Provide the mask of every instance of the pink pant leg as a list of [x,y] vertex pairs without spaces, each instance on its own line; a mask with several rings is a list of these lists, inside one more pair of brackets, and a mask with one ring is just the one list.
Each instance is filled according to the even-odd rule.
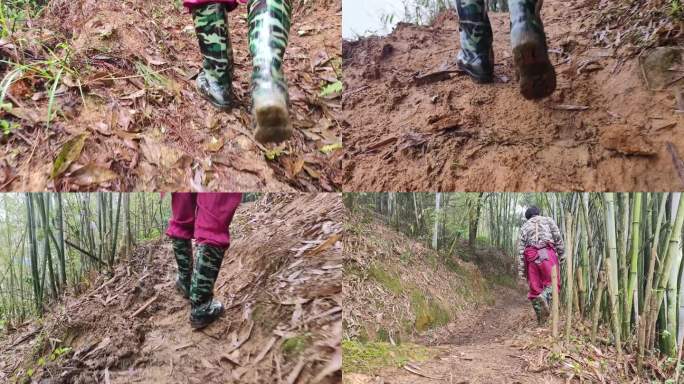
[[[549,250],[549,258],[540,264],[539,265],[534,262],[527,262],[528,280],[529,287],[528,298],[531,300],[537,297],[541,294],[545,287],[551,286],[552,280],[552,269],[554,265],[558,266],[558,260],[555,252]],[[557,267],[558,279],[558,290],[561,291],[560,271],[560,267]]]
[[197,193],[172,193],[172,216],[169,222],[169,227],[166,232],[167,236],[182,239],[192,239],[195,229],[195,216],[197,205]]
[[241,201],[242,193],[201,193],[197,195],[197,210],[194,235],[198,244],[206,244],[221,248],[228,248],[230,243],[229,226],[238,207]]

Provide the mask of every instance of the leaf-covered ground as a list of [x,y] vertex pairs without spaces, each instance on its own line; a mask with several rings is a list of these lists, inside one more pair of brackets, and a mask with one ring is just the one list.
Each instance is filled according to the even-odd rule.
[[339,112],[341,49],[340,45],[341,5],[339,0],[295,0],[290,43],[285,60],[285,70],[290,84],[291,110],[295,132],[294,138],[283,144],[262,146],[253,140],[249,90],[251,65],[247,44],[246,6],[242,5],[228,16],[235,57],[235,89],[241,105],[229,113],[216,111],[195,92],[194,79],[202,63],[190,15],[175,1],[54,0],[49,2],[38,18],[17,23],[14,33],[0,40],[0,73],[3,102],[0,108],[0,124],[5,131],[0,140],[0,190],[151,190],[312,191],[341,189],[341,136],[337,116]]
[[202,331],[192,331],[189,322],[189,303],[174,290],[175,266],[170,243],[157,241],[141,245],[109,275],[103,273],[82,284],[82,295],[69,294],[50,306],[50,310],[41,321],[29,322],[0,336],[0,382],[101,383],[169,383],[332,384],[341,382],[342,292],[342,256],[341,245],[343,205],[339,194],[269,194],[258,202],[241,206],[233,222],[230,248],[227,252],[215,287],[215,296],[226,305],[226,314]]

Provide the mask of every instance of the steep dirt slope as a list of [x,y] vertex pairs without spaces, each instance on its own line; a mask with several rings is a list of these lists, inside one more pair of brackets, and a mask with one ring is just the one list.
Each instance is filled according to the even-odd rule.
[[[520,96],[512,65],[509,35],[509,14],[489,13],[494,33],[496,84],[478,85],[453,68],[459,44],[458,21],[455,12],[444,13],[429,27],[401,24],[387,37],[374,37],[343,43],[344,79],[346,85],[343,103],[345,155],[344,166],[344,190],[469,190],[473,191],[640,190],[670,190],[684,187],[684,127],[681,114],[673,110],[684,108],[684,97],[677,102],[673,90],[681,82],[681,64],[659,60],[660,69],[646,69],[650,76],[659,76],[663,91],[648,90],[637,58],[626,59],[622,47],[636,34],[652,36],[669,32],[647,21],[620,38],[619,32],[625,20],[612,20],[601,30],[596,29],[597,11],[615,3],[578,0],[546,0],[542,9],[553,63],[558,74],[558,89],[552,97],[542,101],[527,101]],[[597,47],[596,36],[617,40],[615,49]],[[634,18],[647,17],[652,10],[637,5],[629,14]],[[674,163],[679,163],[679,175]]]
[[[341,190],[341,150],[337,149],[341,141],[337,115],[340,110],[339,93],[321,97],[322,88],[340,78],[341,52],[340,44],[341,6],[340,0],[295,1],[291,39],[285,59],[285,70],[290,85],[293,121],[296,132],[292,140],[281,145],[260,145],[253,140],[249,90],[251,63],[247,45],[246,6],[242,5],[229,16],[230,35],[234,46],[235,66],[234,84],[240,105],[229,113],[217,112],[195,92],[194,83],[201,61],[191,17],[177,1],[51,0],[39,20],[31,21],[29,30],[17,33],[9,40],[0,41],[0,58],[29,66],[10,88],[7,101],[13,108],[0,111],[0,118],[15,125],[11,134],[0,138],[0,190],[166,190],[288,191],[294,189],[309,191]],[[48,124],[49,91],[58,74],[60,79],[52,109],[56,114]],[[72,162],[53,177],[53,165],[62,150]],[[14,67],[0,66],[0,79]]]
[[[203,383],[214,382],[257,383],[337,383],[340,379],[341,299],[342,258],[340,241],[342,205],[338,194],[300,195],[272,195],[265,200],[240,208],[232,228],[233,242],[225,260],[216,287],[216,296],[226,304],[227,312],[221,319],[202,331],[193,331],[188,324],[189,304],[172,289],[175,270],[172,252],[167,242],[156,242],[139,248],[129,261],[120,264],[111,277],[99,276],[86,293],[76,297],[66,297],[57,310],[48,314],[44,321],[29,324],[13,334],[4,336],[0,356],[0,380],[23,381],[31,372],[33,380],[60,383],[118,383],[145,382]],[[71,348],[64,355],[53,360],[50,356],[58,346]]]

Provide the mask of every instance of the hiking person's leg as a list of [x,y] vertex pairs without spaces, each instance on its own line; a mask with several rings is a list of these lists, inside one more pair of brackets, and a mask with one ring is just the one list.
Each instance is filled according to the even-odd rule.
[[554,68],[549,59],[546,38],[540,13],[543,0],[508,0],[511,23],[511,42],[514,64],[519,75],[520,89],[521,94],[527,99],[537,99],[549,96],[553,93],[556,87],[556,76]]
[[192,327],[197,329],[207,326],[222,314],[224,309],[222,303],[214,299],[214,286],[219,273],[225,252],[230,244],[229,227],[235,212],[241,200],[241,193],[199,193],[197,199],[197,211],[194,236],[197,243],[197,250],[190,292],[191,306],[192,306],[190,319]]
[[289,98],[287,84],[283,69],[283,60],[288,43],[291,21],[292,5],[291,0],[250,0],[248,4],[249,38],[249,47],[253,63],[252,88],[252,106],[253,118],[256,126],[255,137],[258,142],[278,142],[286,140],[292,136],[292,129],[288,110]]
[[461,46],[457,58],[457,63],[458,67],[470,76],[477,82],[482,83],[489,83],[493,81],[494,58],[493,47],[492,48],[493,36],[491,26],[487,14],[486,4],[484,0],[457,0],[457,9],[459,16],[459,20],[460,42]]
[[189,298],[191,279],[193,267],[192,244],[195,222],[196,198],[196,193],[172,193],[171,198],[172,214],[166,234],[171,238],[175,258],[177,263],[177,273],[176,288],[185,298]]
[[531,303],[537,319],[538,325],[543,325],[548,315],[548,305],[543,298],[543,290],[544,288],[542,280],[542,272],[539,267],[534,261],[526,262],[528,284],[529,288],[528,297]]
[[185,0],[183,4],[191,10],[192,15],[201,53],[203,57],[202,69],[197,78],[197,89],[204,98],[217,108],[224,110],[230,110],[235,103],[232,86],[233,74],[233,53],[229,33],[227,17],[227,12],[237,6],[236,0],[227,1]]
[[540,296],[551,306],[553,293],[552,280],[552,269],[554,265],[556,266],[558,275],[557,284],[559,293],[561,292],[561,288],[560,267],[556,253],[552,248],[547,249],[548,255],[548,259],[541,263],[539,267],[541,274],[541,279],[542,291]]

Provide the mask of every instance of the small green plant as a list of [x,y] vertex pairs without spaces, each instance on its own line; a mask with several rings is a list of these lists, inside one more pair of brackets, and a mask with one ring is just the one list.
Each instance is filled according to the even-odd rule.
[[296,356],[302,353],[307,347],[311,345],[311,336],[308,332],[307,334],[295,336],[288,339],[283,342],[282,347],[283,353],[287,356]]
[[338,96],[342,92],[343,88],[343,83],[339,80],[335,82],[327,85],[323,87],[322,91],[320,92],[319,96],[324,98],[328,97],[330,98]]
[[669,15],[673,18],[678,19],[683,17],[684,15],[681,0],[670,0],[669,5]]

